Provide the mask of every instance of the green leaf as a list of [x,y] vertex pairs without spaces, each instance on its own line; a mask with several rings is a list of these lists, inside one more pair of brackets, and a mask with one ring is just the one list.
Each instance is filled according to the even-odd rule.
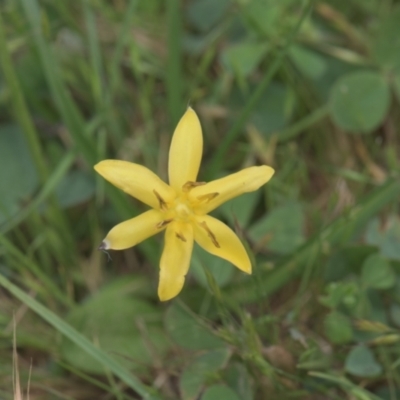
[[393,322],[395,326],[400,327],[400,305],[397,303],[393,303],[390,307],[390,317]]
[[257,33],[261,33],[269,37],[279,37],[286,32],[286,31],[293,22],[289,10],[292,5],[298,1],[294,0],[286,0],[282,1],[266,0],[254,0],[250,1],[243,1],[247,6],[242,10],[247,19],[251,22],[250,27],[254,29]]
[[24,137],[20,129],[14,125],[1,125],[0,130],[0,223],[4,222],[19,211],[19,210],[29,199],[38,184],[38,178],[31,155]]
[[244,42],[227,47],[222,53],[221,58],[222,63],[227,69],[236,74],[237,77],[241,79],[248,77],[257,67],[267,52],[267,45],[264,43],[249,42]]
[[229,283],[233,275],[234,267],[231,263],[218,257],[216,257],[205,251],[196,245],[194,249],[191,264],[190,272],[195,278],[198,283],[205,288],[209,288],[209,286],[205,271],[205,268],[211,273],[215,281],[219,287],[223,287]]
[[89,200],[93,196],[95,188],[94,179],[92,175],[90,175],[86,172],[79,170],[73,171],[66,175],[61,181],[56,190],[57,197],[61,206],[65,208],[71,207]]
[[336,82],[331,91],[330,101],[331,115],[335,123],[343,129],[356,133],[369,133],[378,127],[383,121],[388,111],[390,104],[390,90],[387,82],[382,76],[374,72],[366,71],[358,71],[344,75]]
[[252,388],[252,383],[250,375],[246,367],[242,364],[238,362],[230,362],[225,372],[224,376],[226,381],[233,390],[239,395],[241,399],[252,400],[254,396]]
[[[251,114],[250,119],[251,123],[256,127],[259,132],[267,137],[271,137],[279,132],[288,125],[293,115],[295,103],[295,99],[293,91],[282,83],[276,82],[272,82],[263,94],[258,103]],[[232,108],[239,111],[245,107],[248,100],[247,96],[247,92],[243,93],[237,89],[231,92],[230,103]],[[253,85],[249,85],[249,93],[257,88]]]
[[224,385],[219,384],[221,385],[214,385],[208,388],[205,392],[201,398],[201,400],[239,400],[241,399],[232,389]]
[[383,68],[391,71],[400,69],[400,9],[398,6],[396,9],[389,13],[388,17],[381,22],[377,34],[373,37],[371,53],[373,57]]
[[366,241],[370,244],[378,247],[382,255],[390,259],[396,260],[400,260],[400,218],[396,215],[392,215],[388,217],[386,222],[383,228],[379,219],[377,218],[373,219],[369,224],[367,228]]
[[325,333],[329,340],[333,343],[338,344],[342,344],[350,342],[353,338],[353,331],[350,319],[343,314],[337,311],[333,311],[327,315],[324,320],[324,327]]
[[345,370],[353,375],[360,377],[366,378],[370,378],[375,377],[380,375],[382,371],[382,366],[377,362],[373,353],[369,348],[364,345],[359,345],[351,350],[349,354],[347,355],[345,363]]
[[394,286],[396,279],[395,273],[387,260],[380,254],[376,253],[371,255],[367,258],[363,264],[361,278],[362,284],[366,287],[377,289],[386,289]]
[[187,10],[186,14],[190,22],[198,29],[203,32],[207,32],[209,30],[223,17],[231,3],[231,0],[220,0],[216,2],[215,0],[195,0],[188,3]]
[[225,346],[224,341],[213,334],[211,330],[207,328],[205,324],[187,309],[180,305],[174,304],[168,310],[165,317],[165,325],[171,337],[178,345],[191,350],[204,350],[220,348]]
[[[132,282],[128,281],[122,285],[114,284],[105,288],[71,311],[67,318],[68,322],[106,352],[113,353],[120,361],[122,365],[140,371],[153,364],[155,353],[159,357],[163,355],[168,347],[168,343],[165,339],[161,324],[161,311],[145,301],[131,296]],[[83,353],[80,348],[68,340],[63,340],[60,349],[63,358],[73,366],[90,373],[104,373],[104,367],[96,360]]]
[[230,350],[226,348],[222,349],[218,349],[196,357],[188,367],[182,373],[179,383],[180,390],[183,396],[183,398],[189,400],[197,398],[204,384],[213,377],[217,371],[225,366],[231,354]]
[[400,102],[400,72],[398,72],[393,78],[393,88],[398,101]]
[[289,254],[301,244],[304,240],[303,230],[304,220],[304,215],[301,205],[297,203],[291,203],[274,209],[268,214],[250,228],[248,233],[250,237],[255,243],[256,248],[265,247],[272,251],[282,254]]
[[290,58],[295,65],[306,77],[314,80],[319,79],[326,73],[327,69],[327,62],[326,58],[315,52],[303,46],[297,45],[293,45],[290,47],[289,54]]
[[363,261],[370,255],[376,252],[376,246],[356,245],[350,245],[335,251],[330,257],[327,262],[324,274],[324,279],[329,282],[343,279],[352,274],[360,272]]
[[218,210],[227,220],[231,226],[238,224],[240,228],[245,228],[248,224],[254,212],[254,210],[260,198],[261,192],[259,191],[253,191],[255,192],[246,193],[231,200],[221,205]]
[[343,304],[351,309],[355,307],[358,303],[360,298],[360,290],[356,282],[333,282],[326,286],[327,295],[320,298],[320,302],[327,307],[334,309],[338,307]]
[[301,353],[298,362],[296,366],[297,369],[309,370],[324,369],[328,369],[331,364],[331,356],[325,352],[313,341],[311,341],[310,346],[305,351]]

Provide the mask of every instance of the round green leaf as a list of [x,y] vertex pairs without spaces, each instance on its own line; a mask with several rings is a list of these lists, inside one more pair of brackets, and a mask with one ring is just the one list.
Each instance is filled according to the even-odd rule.
[[327,69],[327,60],[321,55],[311,50],[306,47],[294,44],[290,47],[289,52],[289,56],[291,60],[294,64],[307,78],[314,79],[320,79],[326,73]]
[[375,218],[368,224],[366,235],[366,241],[373,246],[378,247],[381,254],[389,259],[400,261],[400,218],[395,214],[393,214],[388,216],[383,228],[379,218]]
[[221,60],[224,66],[241,78],[244,78],[251,74],[257,67],[267,52],[268,47],[264,43],[250,42],[244,42],[232,45],[226,48],[222,53]]
[[191,273],[199,284],[205,288],[209,288],[206,272],[207,270],[212,275],[216,283],[220,288],[228,284],[233,276],[234,268],[231,263],[218,257],[215,257],[197,246],[195,246],[193,253],[191,264]]
[[56,190],[56,194],[58,199],[61,206],[65,208],[71,207],[89,200],[94,194],[95,186],[93,176],[84,171],[77,170],[69,173],[61,180]]
[[369,133],[378,127],[383,121],[388,111],[390,103],[390,90],[388,85],[384,78],[377,73],[366,71],[360,71],[347,74],[338,80],[333,87],[330,96],[330,103],[331,115],[335,123],[342,128],[351,132],[358,133]]
[[[68,322],[106,352],[113,353],[125,367],[141,371],[152,365],[155,356],[162,357],[169,345],[162,328],[160,310],[147,302],[129,295],[136,288],[129,279],[119,284],[112,284],[98,292],[82,304],[75,307],[67,317]],[[85,353],[72,342],[64,338],[61,343],[60,351],[64,359],[73,366],[89,373],[103,374],[105,368],[96,360]]]
[[238,396],[233,390],[226,386],[221,384],[217,385],[214,385],[208,388],[201,398],[201,400],[241,400]]
[[382,371],[382,366],[377,362],[373,353],[369,348],[363,345],[359,345],[351,350],[346,359],[345,364],[345,370],[350,373],[356,376],[367,378],[378,376]]
[[224,348],[211,351],[196,357],[193,361],[183,372],[179,381],[179,386],[183,399],[196,399],[206,381],[220,369],[224,367],[228,361],[231,355],[231,351],[227,348]]
[[171,337],[176,343],[185,348],[195,350],[204,350],[224,347],[225,345],[224,341],[213,334],[211,329],[207,329],[206,325],[189,310],[181,306],[173,304],[168,310],[165,317],[165,325]]
[[346,316],[341,313],[336,311],[333,311],[325,317],[324,322],[325,333],[329,340],[333,343],[338,344],[342,344],[350,342],[353,338],[353,331],[352,327],[351,322]]
[[221,0],[217,1],[211,0],[195,0],[188,3],[186,11],[187,16],[190,21],[196,28],[202,32],[206,33],[215,26],[218,22],[223,17],[230,5],[230,0]]
[[371,255],[367,258],[363,264],[361,277],[363,285],[366,287],[377,289],[386,289],[394,286],[396,279],[395,274],[390,265],[388,261],[381,255],[377,253]]
[[304,240],[303,228],[304,224],[304,215],[302,207],[299,203],[290,203],[274,209],[267,215],[251,226],[248,232],[251,239],[255,244],[256,248],[266,247],[270,250],[282,254],[288,254],[295,250]]
[[252,378],[244,364],[237,362],[230,362],[226,369],[224,373],[224,379],[229,386],[238,394],[241,399],[252,400],[254,399],[253,388],[253,383]]

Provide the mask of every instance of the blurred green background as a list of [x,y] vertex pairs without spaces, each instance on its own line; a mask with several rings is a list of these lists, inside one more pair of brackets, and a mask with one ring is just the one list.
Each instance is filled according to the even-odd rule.
[[[30,399],[199,399],[203,400],[326,399],[395,400],[400,398],[400,239],[399,200],[400,4],[393,0],[347,0],[323,1],[277,0],[1,0],[0,11],[0,399],[19,399],[13,388],[13,372],[18,371],[25,392],[30,380]],[[157,300],[158,263],[162,247],[162,234],[126,251],[110,253],[112,260],[96,249],[107,231],[115,224],[138,214],[146,208],[105,182],[93,172],[93,164],[105,158],[120,158],[145,165],[165,179],[169,142],[175,126],[189,103],[196,110],[202,123],[205,147],[200,180],[210,180],[252,165],[267,164],[277,169],[274,178],[262,189],[229,202],[213,213],[238,231],[252,257],[254,274],[248,277],[227,263],[196,248],[187,282],[179,297],[165,304]],[[13,360],[13,340],[17,343],[19,361]]]

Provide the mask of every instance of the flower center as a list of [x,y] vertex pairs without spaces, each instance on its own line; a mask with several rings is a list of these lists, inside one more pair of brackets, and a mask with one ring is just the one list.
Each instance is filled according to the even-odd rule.
[[[189,222],[190,217],[193,213],[193,210],[189,201],[188,201],[186,196],[182,196],[182,197],[176,199],[173,209],[175,214],[174,219],[179,220],[183,222]],[[181,198],[184,197],[186,198]]]

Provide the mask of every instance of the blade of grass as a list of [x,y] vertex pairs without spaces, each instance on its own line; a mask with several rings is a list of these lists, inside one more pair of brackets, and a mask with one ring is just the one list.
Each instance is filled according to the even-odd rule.
[[323,105],[306,116],[289,127],[279,132],[277,132],[276,136],[280,143],[294,138],[307,129],[311,126],[325,118],[329,115],[329,105]]
[[126,400],[131,400],[132,397],[123,393],[117,389],[115,389],[107,385],[102,381],[101,382],[99,378],[95,378],[59,360],[56,360],[57,364],[61,366],[62,368],[66,370],[89,383],[115,396],[123,396],[122,398]]
[[400,183],[399,179],[390,179],[383,185],[379,187],[342,216],[337,219],[320,232],[314,235],[291,256],[278,264],[271,273],[260,273],[256,278],[257,291],[254,287],[255,280],[249,280],[228,288],[225,292],[225,296],[235,298],[236,302],[244,303],[248,303],[256,301],[260,298],[265,298],[270,296],[290,281],[298,277],[303,271],[309,260],[312,259],[312,255],[317,253],[323,248],[342,245],[349,241],[368,221],[388,204],[397,200],[400,195]]
[[73,152],[68,152],[61,160],[38,193],[32,201],[13,217],[8,220],[0,226],[0,234],[5,234],[10,231],[29,217],[31,213],[38,210],[41,205],[50,197],[61,180],[66,174],[74,161],[76,156]]
[[8,280],[7,278],[0,274],[0,285],[8,291],[62,334],[82,349],[86,353],[101,363],[107,369],[120,379],[136,392],[144,399],[155,400],[159,398],[154,389],[146,386],[128,370],[102,350],[94,346],[88,339],[59,317],[30,296],[25,293],[19,288]]
[[313,372],[309,372],[309,375],[324,380],[328,382],[337,384],[344,390],[351,393],[356,399],[361,400],[383,400],[383,399],[364,389],[358,385],[356,385],[345,377],[332,375],[324,373],[311,371]]
[[182,84],[183,80],[182,65],[182,50],[181,46],[182,30],[182,18],[181,13],[182,5],[180,0],[171,0],[166,3],[167,9],[168,37],[168,54],[166,74],[167,102],[171,125],[175,127],[182,113]]
[[91,78],[92,88],[92,94],[98,111],[100,112],[103,108],[104,94],[104,68],[102,60],[100,44],[97,32],[94,14],[88,0],[84,0],[83,3],[85,21],[88,39],[89,52],[92,74]]
[[47,169],[42,149],[36,130],[29,113],[21,88],[12,63],[10,54],[7,47],[7,43],[5,35],[4,22],[0,12],[0,62],[4,75],[5,81],[10,89],[11,99],[13,104],[14,114],[16,119],[21,127],[27,141],[36,167],[40,177],[41,182],[45,181],[47,177]]
[[4,236],[0,234],[0,245],[6,250],[7,254],[15,259],[19,266],[19,268],[25,268],[33,274],[39,281],[42,286],[47,289],[49,294],[60,301],[64,306],[71,307],[73,304],[72,300],[56,285],[53,282],[31,258],[23,253],[15,246]]
[[315,0],[311,0],[306,2],[298,22],[288,36],[285,45],[279,50],[273,63],[256,89],[243,110],[232,127],[228,132],[218,147],[215,154],[206,171],[206,176],[215,176],[216,172],[222,168],[222,165],[230,146],[237,138],[240,134],[244,125],[248,120],[252,112],[257,104],[284,60],[285,56],[301,27],[304,21],[311,11],[314,1]]
[[132,24],[132,20],[138,4],[138,0],[131,0],[128,4],[122,24],[121,30],[119,33],[117,41],[115,45],[115,50],[113,56],[111,57],[110,74],[111,75],[110,80],[111,81],[110,88],[110,101],[112,102],[115,92],[119,85],[121,80],[120,67],[121,63],[124,53],[124,47],[127,41],[131,36],[129,35]]

